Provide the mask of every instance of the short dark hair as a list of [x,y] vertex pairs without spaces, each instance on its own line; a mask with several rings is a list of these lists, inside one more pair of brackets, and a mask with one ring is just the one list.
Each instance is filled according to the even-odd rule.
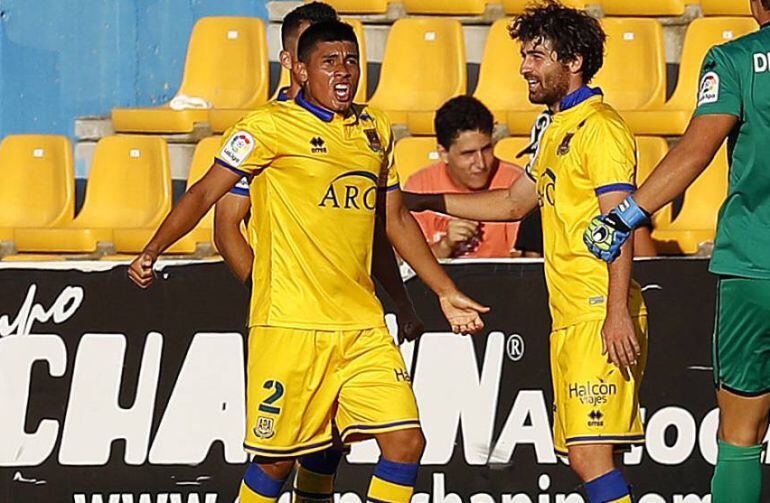
[[331,6],[322,2],[315,1],[310,3],[304,4],[294,9],[284,17],[281,28],[281,35],[282,45],[284,49],[288,46],[288,42],[289,38],[296,36],[300,26],[304,21],[313,24],[320,22],[334,20],[338,20],[338,15],[335,9]]
[[358,48],[358,41],[354,30],[351,25],[337,20],[325,21],[314,24],[304,31],[299,40],[297,52],[298,60],[308,64],[310,55],[318,43],[326,42],[349,41],[354,43]]
[[770,0],[761,0],[761,2],[764,8],[768,10],[770,10]]
[[452,98],[442,105],[436,113],[434,120],[437,142],[443,147],[448,150],[461,133],[467,131],[480,131],[491,135],[494,127],[494,117],[486,106],[474,97],[462,95]]
[[592,17],[584,11],[567,7],[554,0],[547,0],[537,5],[527,8],[524,13],[514,19],[510,27],[510,36],[521,43],[540,40],[550,40],[560,62],[565,63],[572,61],[578,56],[582,56],[583,62],[581,71],[584,83],[589,83],[602,66],[606,36],[598,20]]

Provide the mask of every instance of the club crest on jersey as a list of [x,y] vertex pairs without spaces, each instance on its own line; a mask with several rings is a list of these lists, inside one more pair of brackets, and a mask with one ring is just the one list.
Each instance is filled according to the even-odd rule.
[[225,144],[220,153],[220,157],[230,165],[237,168],[246,160],[254,149],[255,143],[253,136],[246,132],[240,131],[233,134]]
[[719,98],[720,79],[718,74],[715,72],[707,72],[701,80],[698,101],[698,105],[713,103],[717,102]]
[[274,427],[274,419],[267,417],[261,416],[257,418],[257,424],[253,431],[255,435],[259,438],[266,439],[272,438],[275,434]]
[[310,142],[311,148],[311,152],[315,154],[324,154],[328,152],[325,146],[325,140],[319,136],[311,138]]
[[574,133],[567,133],[557,150],[557,156],[564,156],[568,154],[570,150],[570,143],[573,137],[574,137]]
[[376,152],[382,152],[383,148],[381,141],[376,129],[365,129],[364,132],[367,137],[370,149]]

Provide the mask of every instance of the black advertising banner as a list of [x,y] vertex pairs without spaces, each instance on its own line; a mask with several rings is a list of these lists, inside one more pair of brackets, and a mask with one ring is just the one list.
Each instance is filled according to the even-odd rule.
[[[31,268],[0,268],[0,502],[145,503],[234,503],[247,458],[242,449],[245,409],[245,346],[246,292],[219,262],[165,266],[159,273],[159,281],[146,292],[128,283],[124,266],[85,265],[75,270]],[[491,308],[484,333],[473,338],[450,334],[434,297],[417,278],[406,283],[429,332],[418,342],[401,346],[412,375],[427,443],[414,503],[583,503],[577,477],[554,455],[550,431],[551,390],[548,357],[548,318],[542,263],[500,262],[456,262],[445,267],[463,290]],[[650,355],[642,392],[648,443],[624,455],[627,474],[636,487],[638,503],[709,503],[709,480],[716,455],[716,415],[711,377],[710,343],[713,327],[715,281],[704,260],[669,259],[637,262],[635,270],[650,311]],[[339,503],[362,503],[378,451],[373,441],[356,444],[340,469],[337,485]],[[389,326],[395,331],[395,317],[387,315]]]

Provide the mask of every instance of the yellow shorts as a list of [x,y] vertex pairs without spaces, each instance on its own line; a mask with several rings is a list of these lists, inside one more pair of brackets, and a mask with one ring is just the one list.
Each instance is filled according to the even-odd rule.
[[259,456],[270,457],[294,457],[325,449],[332,445],[332,422],[336,425],[344,442],[357,441],[378,433],[419,427],[419,415],[408,372],[402,357],[386,327],[353,331],[321,331],[259,326],[250,328],[248,367],[246,436],[243,448]]
[[591,320],[552,332],[550,339],[550,351],[551,369],[554,393],[554,444],[557,455],[566,456],[568,446],[584,444],[616,444],[621,451],[632,444],[644,443],[644,431],[640,415],[639,390],[647,359],[647,318],[643,316],[633,319],[641,349],[641,354],[637,365],[629,375],[625,375],[602,354],[602,332],[603,320]]

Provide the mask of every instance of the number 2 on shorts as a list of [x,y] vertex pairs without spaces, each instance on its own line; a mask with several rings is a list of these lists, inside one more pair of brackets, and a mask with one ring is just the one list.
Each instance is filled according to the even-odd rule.
[[280,408],[272,405],[282,397],[284,393],[284,387],[282,383],[278,381],[269,380],[264,383],[263,388],[268,390],[273,389],[273,393],[260,404],[259,411],[272,414],[279,414],[281,410]]

